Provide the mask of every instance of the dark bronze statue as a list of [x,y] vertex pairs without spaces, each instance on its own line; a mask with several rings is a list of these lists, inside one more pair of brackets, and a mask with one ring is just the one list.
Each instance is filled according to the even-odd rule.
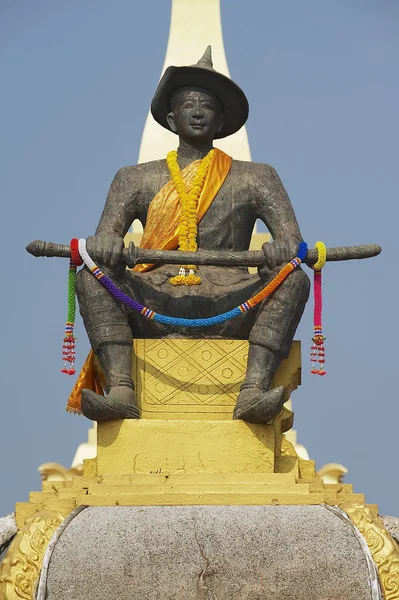
[[[160,160],[120,169],[113,180],[95,236],[87,239],[87,249],[91,257],[126,295],[157,313],[180,319],[210,318],[232,310],[259,292],[297,252],[301,234],[289,199],[274,169],[267,165],[234,160],[212,146],[214,139],[231,135],[243,126],[248,116],[248,102],[242,90],[228,78],[213,70],[210,46],[200,61],[190,67],[169,67],[160,81],[152,102],[152,114],[159,123],[179,136],[179,147],[173,161]],[[86,417],[99,421],[139,417],[131,372],[132,338],[165,338],[180,337],[248,339],[250,347],[245,381],[241,387],[233,417],[256,423],[266,423],[279,413],[286,398],[283,387],[271,389],[273,377],[282,359],[287,356],[309,294],[309,279],[298,266],[268,297],[255,307],[231,320],[204,327],[182,327],[149,320],[113,298],[86,267],[77,274],[77,291],[80,309],[91,344],[105,374],[107,391],[105,399],[90,389],[82,389],[81,408]],[[382,249],[376,245],[331,248],[327,250],[327,261],[367,258],[378,255]],[[37,240],[26,247],[33,256],[71,256],[71,247]],[[261,251],[248,251],[254,225],[257,218],[264,222],[273,236],[273,242],[264,244]],[[141,248],[124,248],[123,238],[136,217],[145,227]],[[311,266],[317,262],[317,250],[309,250],[302,261]],[[258,266],[258,275],[249,274],[247,266]],[[78,380],[79,391],[83,386],[84,377]],[[178,277],[175,264],[181,264]]]
[[[145,228],[149,204],[158,192],[171,178],[165,159],[120,169],[113,180],[95,236],[88,238],[87,249],[92,258],[124,292],[157,312],[178,317],[209,317],[229,310],[245,301],[262,288],[280,267],[295,256],[301,236],[291,203],[274,169],[267,165],[233,160],[225,181],[198,225],[197,249],[247,251],[253,228],[257,218],[264,222],[273,236],[273,242],[265,246],[265,263],[258,269],[259,275],[251,275],[245,267],[200,266],[198,271],[202,280],[201,285],[173,287],[169,280],[176,272],[176,265],[161,265],[145,272],[127,271],[121,261],[123,239],[134,219],[139,219]],[[250,344],[246,377],[237,400],[234,418],[263,424],[279,413],[285,400],[283,388],[270,389],[273,377],[282,359],[287,356],[309,294],[309,279],[298,267],[268,299],[255,308],[232,321],[206,328],[191,328],[171,327],[147,320],[114,300],[86,268],[78,272],[77,291],[81,313],[93,349],[106,375],[108,395],[104,398],[87,389],[82,392],[82,410],[87,417],[97,421],[139,417],[131,375],[132,338],[192,337],[248,339]],[[151,105],[153,117],[162,125],[179,136],[178,161],[181,170],[193,161],[207,155],[215,139],[230,135],[244,125],[248,115],[248,102],[242,90],[229,79],[213,70],[209,47],[198,64],[190,67],[169,67],[161,80]]]

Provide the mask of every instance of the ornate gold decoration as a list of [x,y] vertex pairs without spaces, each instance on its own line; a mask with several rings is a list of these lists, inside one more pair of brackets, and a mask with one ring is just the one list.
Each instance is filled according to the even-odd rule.
[[378,570],[380,584],[385,600],[399,600],[399,548],[379,518],[373,514],[371,510],[367,506],[345,502],[339,506],[346,513],[365,539]]
[[65,517],[61,512],[50,510],[42,510],[27,522],[14,539],[0,568],[0,600],[30,600],[34,599],[43,559],[48,544],[53,534],[61,524]]

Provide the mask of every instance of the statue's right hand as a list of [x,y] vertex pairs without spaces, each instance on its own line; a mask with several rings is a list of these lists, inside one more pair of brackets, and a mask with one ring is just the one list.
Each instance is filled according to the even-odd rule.
[[121,237],[108,235],[98,235],[94,236],[87,237],[86,244],[87,252],[95,263],[102,268],[102,266],[114,269],[119,266],[124,246],[123,240]]

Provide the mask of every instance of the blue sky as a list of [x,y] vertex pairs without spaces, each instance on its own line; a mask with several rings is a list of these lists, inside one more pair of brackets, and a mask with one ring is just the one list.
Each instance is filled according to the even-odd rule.
[[[303,385],[293,396],[297,434],[319,466],[329,462],[340,462],[350,470],[346,480],[371,503],[378,503],[382,514],[398,515],[398,408],[396,384],[397,364],[397,249],[398,95],[399,5],[393,0],[315,1],[222,0],[222,16],[226,54],[232,77],[245,90],[251,106],[247,127],[253,160],[275,166],[291,198],[305,239],[311,246],[320,239],[330,246],[378,242],[384,249],[380,257],[371,260],[327,265],[324,277],[324,321],[328,377],[320,378],[309,375],[308,352],[312,330],[312,305],[310,301],[296,337],[303,343]],[[14,2],[3,0],[0,7],[1,130],[0,181],[3,213],[2,244],[3,295],[2,384],[0,454],[0,515],[12,510],[16,501],[27,500],[29,491],[41,489],[36,467],[50,460],[69,466],[78,444],[86,439],[88,420],[66,414],[64,407],[73,379],[60,374],[61,343],[66,312],[67,262],[60,260],[34,259],[25,252],[25,245],[35,238],[66,243],[73,237],[87,237],[95,230],[110,182],[118,168],[136,162],[147,111],[163,65],[169,26],[169,1],[153,0],[145,3],[128,0],[51,2],[43,0]],[[81,321],[77,323],[79,365],[89,349]]]

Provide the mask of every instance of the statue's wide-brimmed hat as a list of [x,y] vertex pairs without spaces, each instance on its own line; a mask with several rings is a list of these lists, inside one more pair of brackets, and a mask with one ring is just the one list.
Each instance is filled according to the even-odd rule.
[[222,104],[225,117],[225,123],[221,131],[215,134],[215,138],[223,138],[236,132],[244,125],[248,117],[249,109],[248,101],[244,93],[239,86],[226,76],[214,70],[211,55],[211,48],[209,45],[202,58],[195,65],[178,67],[174,66],[168,67],[160,81],[151,104],[151,111],[155,120],[166,129],[170,130],[167,120],[167,115],[171,112],[170,100],[173,90],[177,88],[194,86],[208,90],[214,94]]

